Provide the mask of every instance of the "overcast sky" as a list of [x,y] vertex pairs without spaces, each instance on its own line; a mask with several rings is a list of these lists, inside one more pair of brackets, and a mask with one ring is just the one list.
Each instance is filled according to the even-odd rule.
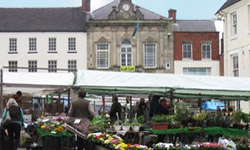
[[[170,8],[178,10],[177,11],[177,18],[180,19],[208,19],[215,18],[215,14],[217,10],[221,7],[226,0],[133,0],[134,3],[140,6],[148,9],[154,12],[167,17],[168,15],[168,11]],[[76,7],[81,5],[81,0],[0,0],[0,7]],[[105,5],[113,1],[114,0],[91,0],[91,9],[92,11]]]

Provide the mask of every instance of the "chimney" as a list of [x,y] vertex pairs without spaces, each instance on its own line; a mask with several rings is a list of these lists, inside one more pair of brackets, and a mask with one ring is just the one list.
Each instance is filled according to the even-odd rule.
[[169,12],[169,18],[171,18],[175,21],[173,22],[176,22],[176,12],[178,12],[174,9],[169,9],[168,14]]
[[90,12],[90,6],[91,0],[82,0],[82,11],[89,12]]

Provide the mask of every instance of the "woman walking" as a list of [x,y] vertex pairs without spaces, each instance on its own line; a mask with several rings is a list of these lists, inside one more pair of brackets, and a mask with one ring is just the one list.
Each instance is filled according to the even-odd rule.
[[7,115],[7,113],[9,113],[10,121],[5,125],[4,126],[5,129],[7,129],[7,134],[9,138],[9,140],[10,150],[17,150],[18,146],[19,146],[21,129],[22,125],[24,121],[23,112],[21,108],[19,106],[17,102],[17,101],[22,94],[21,92],[18,94],[16,94],[13,96],[14,97],[9,99],[3,113],[2,118],[3,122],[6,119]]

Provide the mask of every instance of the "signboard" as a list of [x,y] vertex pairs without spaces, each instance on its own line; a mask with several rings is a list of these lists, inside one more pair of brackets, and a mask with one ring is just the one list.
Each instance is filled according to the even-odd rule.
[[135,70],[135,66],[121,66],[120,70],[121,68],[121,72],[135,72],[136,68]]

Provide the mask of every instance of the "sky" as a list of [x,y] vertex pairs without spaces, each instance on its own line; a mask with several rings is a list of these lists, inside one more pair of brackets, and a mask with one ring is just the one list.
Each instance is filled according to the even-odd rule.
[[[209,19],[216,18],[215,14],[219,9],[225,2],[227,0],[133,0],[133,3],[150,10],[163,16],[168,17],[168,11],[170,8],[178,10],[177,11],[177,19]],[[83,0],[0,0],[0,7],[74,7],[81,6],[81,1]],[[101,7],[113,1],[114,0],[91,0],[91,11],[92,11]]]

